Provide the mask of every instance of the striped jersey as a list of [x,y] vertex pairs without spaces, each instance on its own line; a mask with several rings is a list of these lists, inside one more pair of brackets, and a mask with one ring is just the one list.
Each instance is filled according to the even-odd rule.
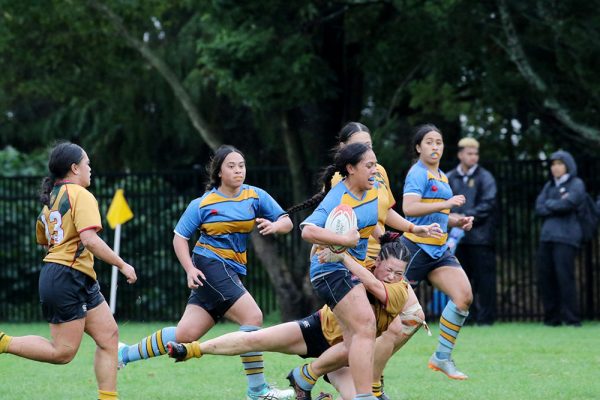
[[[407,175],[405,182],[403,196],[419,196],[422,203],[429,203],[444,202],[452,197],[453,193],[446,176],[442,171],[438,169],[440,177],[438,178],[428,171],[425,165],[420,160],[412,166]],[[416,225],[428,225],[434,223],[438,223],[444,233],[441,238],[423,238],[407,232],[403,233],[405,237],[413,242],[417,243],[425,252],[433,258],[438,258],[444,253],[447,248],[446,242],[447,238],[449,209],[445,209],[440,211],[417,217],[411,216],[405,216],[408,220]]]
[[[346,187],[344,180],[342,180],[329,191],[325,197],[310,216],[301,223],[301,228],[307,225],[313,225],[324,228],[328,215],[335,207],[341,204],[345,204],[351,206],[356,214],[359,233],[360,237],[357,247],[350,248],[346,251],[359,263],[364,266],[367,252],[368,239],[375,228],[377,223],[378,211],[378,183],[376,182],[374,187],[365,192],[360,199],[356,198]],[[336,270],[346,270],[346,267],[341,262],[335,263],[320,263],[316,254],[311,258],[310,277],[311,279]]]
[[[374,312],[376,319],[376,336],[380,336],[389,326],[397,315],[401,313],[405,305],[408,298],[408,289],[406,281],[403,280],[395,283],[384,283],[387,295],[387,299],[384,304],[371,296],[369,296]],[[342,330],[333,312],[329,306],[325,305],[319,311],[322,333],[329,344],[333,346],[343,340]]]
[[[390,208],[394,207],[396,202],[392,193],[387,173],[383,166],[377,163],[377,172],[375,176],[375,179],[378,184],[378,224],[382,231],[385,231],[385,222]],[[368,240],[367,257],[374,260],[378,256],[381,246],[378,240],[371,236],[370,236]],[[337,171],[332,179],[332,187],[342,180],[342,176]]]
[[222,261],[233,268],[237,273],[244,275],[246,274],[248,236],[254,228],[256,218],[264,218],[271,221],[275,221],[286,214],[277,202],[265,191],[259,188],[244,184],[237,195],[233,197],[228,197],[214,188],[190,203],[174,229],[175,234],[189,240],[197,229],[201,233],[193,252],[202,256]]
[[53,188],[50,195],[50,206],[44,206],[37,219],[36,228],[36,238],[38,243],[48,247],[48,252],[43,261],[50,263],[56,263],[73,268],[95,279],[96,275],[94,268],[94,255],[82,245],[79,233],[89,229],[102,230],[101,219],[97,202],[94,196],[82,186],[65,181],[57,183]]

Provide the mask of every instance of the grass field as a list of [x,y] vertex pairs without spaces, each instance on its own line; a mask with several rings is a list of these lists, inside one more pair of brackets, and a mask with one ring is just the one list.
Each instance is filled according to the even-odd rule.
[[[392,399],[545,399],[600,399],[600,323],[585,323],[582,328],[561,327],[551,328],[536,324],[498,324],[492,327],[465,327],[461,332],[454,356],[458,366],[471,377],[466,381],[452,381],[439,372],[430,371],[425,365],[436,344],[436,339],[419,332],[406,347],[393,358],[386,370],[386,391]],[[165,357],[130,364],[119,373],[119,392],[122,399],[244,399],[245,381],[238,357],[207,356],[201,359],[177,364]],[[0,400],[34,400],[95,399],[96,390],[92,364],[94,343],[86,336],[77,357],[67,366],[57,366],[28,361],[9,355],[0,355]],[[269,382],[281,387],[286,387],[285,377],[290,369],[303,361],[298,357],[268,353],[266,357],[266,371]],[[169,323],[121,323],[121,340],[131,343]],[[49,331],[46,324],[2,324],[0,329],[12,335],[38,334],[48,337]],[[207,335],[211,337],[238,329],[234,324],[220,324]],[[331,391],[332,387],[321,381],[315,391]]]

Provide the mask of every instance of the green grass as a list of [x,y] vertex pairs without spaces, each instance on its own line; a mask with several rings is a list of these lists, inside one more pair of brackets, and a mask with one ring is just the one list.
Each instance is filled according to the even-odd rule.
[[[536,324],[498,324],[492,327],[465,327],[461,332],[454,356],[458,366],[471,377],[466,381],[452,381],[440,373],[428,370],[426,366],[428,358],[435,347],[437,340],[420,332],[390,362],[386,371],[386,391],[392,399],[513,399],[600,399],[600,376],[599,323],[587,323],[581,328],[551,328]],[[119,392],[122,399],[244,399],[245,381],[238,357],[207,356],[201,359],[177,364],[165,357],[130,364],[119,373]],[[86,336],[77,357],[67,366],[56,366],[29,361],[10,355],[0,355],[0,400],[68,399],[95,399],[96,390],[92,364],[94,349],[94,343]],[[290,369],[303,361],[299,357],[274,354],[266,354],[266,370],[269,381],[280,387],[286,387],[285,377]],[[131,343],[169,323],[121,323],[121,340]],[[12,335],[38,334],[48,337],[49,331],[46,324],[1,324],[0,329]],[[220,324],[206,336],[211,337],[238,329],[234,324]],[[314,392],[333,390],[327,383],[320,382]]]

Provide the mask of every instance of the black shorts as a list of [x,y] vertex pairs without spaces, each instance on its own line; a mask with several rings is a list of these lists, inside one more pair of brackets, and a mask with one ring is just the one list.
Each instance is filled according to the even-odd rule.
[[430,272],[440,267],[447,266],[459,268],[462,268],[460,263],[456,257],[447,249],[442,256],[437,259],[433,258],[422,249],[415,243],[403,237],[401,237],[402,243],[406,245],[411,254],[411,258],[406,268],[405,277],[414,289],[423,280],[429,281],[427,277]]
[[305,318],[296,321],[299,325],[305,342],[307,347],[307,355],[301,355],[302,358],[317,358],[324,352],[331,347],[323,335],[319,311],[318,311]]
[[200,306],[210,314],[215,322],[219,321],[234,303],[243,295],[247,292],[238,275],[230,266],[219,260],[202,256],[197,254],[193,254],[193,263],[196,268],[203,272],[206,278],[202,286],[192,290],[187,303]]
[[88,311],[96,307],[105,301],[97,281],[91,277],[82,272],[67,266],[55,263],[45,263],[41,270],[39,278],[39,293],[43,316],[50,324],[57,324],[72,321],[86,317]]
[[336,270],[334,271],[314,278],[311,282],[318,296],[323,301],[333,310],[337,304],[341,301],[346,294],[361,282],[347,270]]

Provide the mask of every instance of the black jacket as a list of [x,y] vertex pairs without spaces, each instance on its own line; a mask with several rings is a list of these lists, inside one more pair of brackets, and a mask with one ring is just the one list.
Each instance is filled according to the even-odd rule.
[[494,217],[496,201],[497,189],[495,179],[489,171],[478,165],[472,175],[464,179],[455,168],[447,174],[448,179],[454,195],[463,194],[466,199],[465,205],[451,209],[453,213],[459,213],[474,217],[473,227],[470,232],[465,232],[465,237],[461,240],[460,244],[485,245],[494,245],[495,221]]
[[535,210],[537,215],[543,217],[543,220],[540,237],[540,241],[545,242],[555,242],[567,244],[579,247],[582,237],[582,231],[576,215],[577,211],[585,196],[585,186],[582,180],[577,177],[577,166],[572,156],[567,151],[559,151],[551,155],[550,160],[560,159],[567,166],[567,172],[570,176],[567,181],[557,186],[553,177],[547,182],[538,196],[536,202]]

